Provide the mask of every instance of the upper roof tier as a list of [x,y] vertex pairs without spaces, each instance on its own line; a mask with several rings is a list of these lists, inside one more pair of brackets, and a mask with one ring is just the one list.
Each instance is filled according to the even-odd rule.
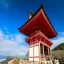
[[28,20],[23,26],[19,28],[19,31],[28,36],[29,36],[36,31],[39,30],[45,34],[48,38],[52,38],[56,36],[57,34],[49,20],[44,10],[42,4],[40,7],[34,15],[29,19]]

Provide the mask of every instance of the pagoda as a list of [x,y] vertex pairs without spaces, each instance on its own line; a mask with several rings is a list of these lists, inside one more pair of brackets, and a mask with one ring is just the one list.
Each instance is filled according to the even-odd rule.
[[35,61],[34,62],[38,61],[49,60],[51,59],[51,52],[50,48],[53,44],[53,43],[50,39],[55,37],[57,34],[51,23],[46,14],[42,5],[41,5],[39,9],[37,10],[35,14],[34,15],[32,11],[31,10],[28,21],[22,26],[18,29],[18,30],[27,36],[29,37],[26,39],[26,41],[29,45],[29,48],[28,51],[29,49],[28,53],[29,51],[28,56],[30,62],[31,62]]

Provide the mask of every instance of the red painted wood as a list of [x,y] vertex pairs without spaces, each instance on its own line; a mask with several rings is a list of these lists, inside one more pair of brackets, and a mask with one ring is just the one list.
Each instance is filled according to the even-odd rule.
[[50,46],[53,44],[51,40],[44,35],[41,31],[37,31],[35,35],[35,32],[33,35],[35,36],[32,36],[26,39],[26,40],[28,43],[29,44],[33,42],[33,44],[38,43],[40,41],[44,42],[45,43]]
[[39,57],[44,58],[46,58],[44,56],[40,57],[42,56],[36,56],[32,57],[28,57],[31,58],[41,58]]
[[28,23],[25,23],[27,24],[20,29],[18,30],[21,32],[27,35],[27,36],[31,36],[32,33],[37,30],[41,30],[48,38],[52,38],[57,35],[52,27],[52,26],[47,19],[43,11],[44,10],[40,10]]

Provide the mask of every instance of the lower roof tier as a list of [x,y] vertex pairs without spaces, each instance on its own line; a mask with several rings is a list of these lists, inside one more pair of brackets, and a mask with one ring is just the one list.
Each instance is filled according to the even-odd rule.
[[32,44],[37,43],[40,41],[44,42],[45,43],[50,46],[53,44],[51,40],[44,35],[40,30],[39,32],[32,36],[27,38],[26,40],[28,44]]

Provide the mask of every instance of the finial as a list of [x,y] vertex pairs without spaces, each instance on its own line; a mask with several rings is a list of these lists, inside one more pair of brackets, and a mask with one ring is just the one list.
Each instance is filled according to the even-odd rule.
[[29,19],[34,15],[31,9],[30,12]]
[[30,10],[30,14],[33,15],[33,13],[31,9]]
[[40,7],[44,6],[42,5],[41,3]]
[[41,3],[40,8],[43,8],[43,4],[42,5]]

